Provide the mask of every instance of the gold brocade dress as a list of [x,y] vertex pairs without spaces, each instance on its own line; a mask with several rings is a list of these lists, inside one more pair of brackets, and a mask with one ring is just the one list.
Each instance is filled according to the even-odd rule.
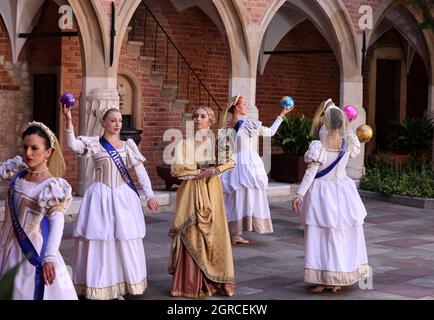
[[184,180],[177,191],[176,211],[169,234],[173,240],[169,260],[169,273],[174,274],[171,292],[171,296],[181,296],[196,298],[217,294],[231,296],[235,295],[235,284],[232,251],[224,203],[220,173],[233,168],[235,162],[228,158],[225,163],[215,166],[219,175],[198,180],[194,179],[200,172],[200,168],[205,168],[210,163],[214,163],[215,155],[210,139],[198,142],[190,138],[179,143],[176,148],[175,159],[171,169],[171,175]]

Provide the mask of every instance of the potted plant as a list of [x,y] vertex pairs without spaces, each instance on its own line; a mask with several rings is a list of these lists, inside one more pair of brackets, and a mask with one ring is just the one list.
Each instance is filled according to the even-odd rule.
[[[402,122],[393,121],[389,122],[390,126],[390,130],[387,137],[389,145],[389,153],[383,155],[385,161],[398,164],[400,165],[408,163],[411,157],[418,159],[430,157],[429,154],[432,147],[433,133],[433,120],[425,116],[418,119],[408,119]],[[377,160],[378,156],[373,156],[373,160]]]
[[425,116],[419,119],[408,119],[402,122],[391,122],[391,131],[389,135],[390,149],[397,153],[408,153],[415,157],[422,155],[426,151],[432,148],[433,132],[433,120]]
[[288,117],[284,119],[277,132],[273,137],[274,141],[281,147],[283,153],[279,154],[272,154],[271,159],[271,165],[270,178],[271,178],[277,181],[296,183],[301,181],[308,165],[304,161],[304,155],[307,150],[312,139],[309,134],[311,122],[302,115],[301,117],[297,118]]

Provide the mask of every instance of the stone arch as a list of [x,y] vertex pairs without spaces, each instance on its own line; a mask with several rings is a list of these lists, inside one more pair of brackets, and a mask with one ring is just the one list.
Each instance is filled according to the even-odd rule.
[[248,24],[248,16],[245,8],[236,1],[220,1],[214,3],[219,13],[224,25],[229,46],[231,59],[231,67],[232,77],[236,77],[249,76],[250,69],[249,67],[251,59],[251,52],[248,45],[248,39],[246,27]]
[[[341,79],[347,79],[353,77],[360,77],[360,73],[359,69],[361,58],[359,51],[360,46],[358,43],[356,33],[350,17],[341,0],[331,0],[329,1],[318,1],[317,4],[325,18],[327,18],[333,33],[334,41],[330,46],[336,48],[335,54],[341,69]],[[292,4],[297,7],[302,8],[303,1],[298,1],[280,0],[272,3],[263,15],[259,24],[261,43],[268,27],[279,9],[287,2]],[[313,21],[317,28],[320,26],[314,21]],[[258,55],[259,57],[259,48]]]
[[[391,11],[400,6],[406,9],[411,16],[415,19],[417,23],[423,22],[425,18],[421,8],[416,5],[406,5],[399,1],[393,0],[381,0],[374,16],[374,28],[369,32],[367,37],[368,43],[372,42],[372,38],[373,38],[377,29],[381,24],[383,20]],[[434,30],[427,29],[422,31],[422,35],[427,49],[427,59],[426,64],[429,82],[428,95],[428,102],[427,111],[431,113],[431,117],[434,117]],[[433,16],[433,10],[429,13]],[[434,151],[433,153],[433,159],[434,157]]]
[[[370,43],[375,32],[383,20],[391,10],[399,6],[404,7],[415,19],[418,23],[422,22],[424,18],[421,9],[414,5],[407,5],[405,6],[402,4],[393,0],[382,0],[379,5],[374,15],[374,21],[373,29],[368,32],[367,37],[367,42]],[[422,33],[429,52],[429,63],[428,70],[430,81],[432,86],[434,86],[434,30],[424,30]],[[434,95],[431,99],[434,100]],[[434,102],[431,103],[434,104]]]
[[101,3],[97,0],[84,1],[78,0],[68,0],[74,12],[81,35],[81,45],[83,53],[84,76],[97,76],[101,77],[106,75],[106,64],[108,52],[107,53],[108,42],[104,30],[108,30],[108,20],[105,12],[102,7]]
[[128,0],[124,1],[117,16],[117,26],[116,24],[117,35],[114,50],[114,67],[117,68],[119,60],[122,44],[123,39],[126,33],[129,23],[138,7],[142,1],[140,0]]
[[141,85],[140,81],[134,73],[128,70],[124,69],[121,69],[118,71],[118,75],[122,76],[128,81],[132,88],[133,94],[133,106],[134,122],[135,128],[140,128],[142,124],[140,115],[142,99],[142,94]]

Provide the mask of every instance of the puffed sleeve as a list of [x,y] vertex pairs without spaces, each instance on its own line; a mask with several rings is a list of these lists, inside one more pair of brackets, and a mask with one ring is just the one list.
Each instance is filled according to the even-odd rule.
[[283,120],[283,117],[279,116],[278,116],[274,122],[270,127],[261,126],[260,131],[260,135],[265,136],[270,136],[268,137],[274,136],[277,131]]
[[314,140],[310,145],[308,150],[305,154],[304,158],[308,165],[307,169],[305,173],[302,181],[298,189],[297,194],[303,197],[306,193],[310,187],[315,178],[317,172],[318,172],[320,165],[325,163],[327,155],[326,149],[319,140]]
[[179,177],[196,176],[200,174],[200,170],[197,168],[197,164],[195,160],[194,144],[194,140],[181,140],[177,145],[175,149],[175,155],[174,160],[171,166],[171,175],[175,177]]
[[307,151],[304,156],[304,159],[306,163],[316,162],[322,164],[324,164],[326,160],[327,154],[327,152],[320,140],[316,140],[311,142]]
[[50,215],[54,212],[60,212],[65,213],[71,205],[72,199],[72,189],[66,180],[59,178],[55,178],[48,182],[39,195],[38,200],[39,205],[47,210],[46,214]]
[[27,165],[23,162],[21,157],[19,156],[15,156],[17,157],[7,160],[0,164],[0,177],[3,179],[7,180],[11,180],[13,177],[15,175],[22,170],[26,169]]
[[135,167],[139,165],[145,163],[146,159],[141,153],[138,148],[136,144],[132,139],[128,139],[126,142],[127,156],[127,166],[128,168]]
[[252,121],[248,120],[244,122],[241,128],[241,130],[243,130],[247,132],[249,136],[258,136],[262,133],[260,131],[262,127],[262,122],[260,121]]
[[101,151],[101,145],[99,142],[99,136],[79,136],[76,138],[73,131],[66,131],[66,140],[68,147],[74,151],[81,156],[89,157]]
[[349,128],[347,132],[347,136],[348,144],[347,151],[350,152],[350,158],[354,158],[358,156],[359,155],[361,151],[360,142],[358,139],[357,135],[350,129]]

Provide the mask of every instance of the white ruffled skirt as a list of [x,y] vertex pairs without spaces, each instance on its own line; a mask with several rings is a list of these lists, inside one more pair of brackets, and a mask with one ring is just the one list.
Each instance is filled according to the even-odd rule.
[[369,275],[368,261],[363,228],[363,221],[367,214],[353,181],[347,177],[338,181],[323,179],[316,179],[304,198],[301,209],[301,221],[305,228],[305,282],[328,285],[350,285]]
[[237,155],[237,164],[234,169],[225,172],[222,176],[225,209],[227,213],[227,217],[231,234],[234,235],[241,234],[245,232],[252,231],[259,233],[269,233],[273,232],[271,217],[266,191],[268,186],[268,178],[266,174],[262,160],[257,153],[253,152],[239,152]]
[[78,294],[84,296],[88,299],[97,300],[105,300],[116,299],[126,294],[133,295],[138,295],[143,294],[147,286],[147,274],[145,254],[142,239],[121,241],[117,240],[103,241],[87,240],[83,238],[75,238],[73,270],[73,281]]
[[74,231],[75,243],[73,265],[73,281],[78,294],[84,296],[88,299],[103,300],[116,299],[126,294],[137,295],[144,293],[147,284],[147,274],[145,254],[142,239],[146,233],[145,221],[142,206],[140,200],[132,189],[125,183],[114,189],[100,182],[95,182],[90,185],[85,194],[82,202]]

